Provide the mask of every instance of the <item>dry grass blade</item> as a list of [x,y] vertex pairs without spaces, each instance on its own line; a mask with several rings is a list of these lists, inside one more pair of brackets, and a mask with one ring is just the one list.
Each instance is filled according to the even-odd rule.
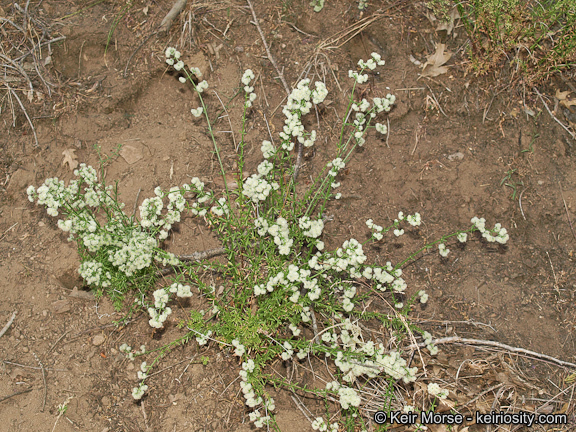
[[[2,76],[2,83],[12,107],[12,111],[15,126],[14,98],[18,103],[19,107],[24,114],[32,130],[36,146],[38,146],[38,138],[34,125],[20,94],[24,94],[26,99],[30,102],[36,97],[40,102],[43,98],[42,92],[52,96],[54,84],[44,76],[47,74],[46,67],[50,62],[52,51],[52,44],[65,39],[65,36],[52,37],[52,31],[51,26],[38,16],[35,9],[28,9],[29,1],[23,8],[14,2],[12,10],[13,16],[7,17],[0,17],[0,23],[2,34],[0,41],[0,72]],[[48,46],[48,53],[43,52],[44,46]],[[41,93],[37,88],[43,88]]]
[[379,10],[372,15],[362,19],[356,23],[338,32],[324,41],[320,43],[317,49],[318,51],[323,50],[337,49],[341,47],[360,33],[373,23],[387,16],[387,11],[408,4],[408,0],[399,0],[387,7]]

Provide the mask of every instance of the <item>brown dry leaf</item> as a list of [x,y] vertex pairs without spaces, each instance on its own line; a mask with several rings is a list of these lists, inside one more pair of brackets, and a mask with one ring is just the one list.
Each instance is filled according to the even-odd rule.
[[434,54],[428,57],[428,60],[424,63],[422,72],[421,76],[426,77],[435,77],[448,71],[448,66],[443,66],[453,55],[445,50],[445,44],[438,43]]
[[569,98],[570,92],[571,91],[566,91],[562,92],[558,90],[556,90],[556,92],[555,97],[559,100],[561,104],[567,108],[571,106],[576,106],[576,98],[574,99],[570,97]]
[[63,165],[69,164],[68,165],[70,170],[73,171],[78,165],[77,156],[73,153],[75,153],[76,149],[67,149],[62,152],[63,156],[64,154],[64,158],[62,164]]
[[449,19],[450,20],[446,21],[441,20],[438,24],[436,28],[436,31],[440,31],[444,30],[447,31],[447,35],[451,34],[455,26],[455,21],[460,18],[459,12],[458,11],[455,7],[451,10],[450,14]]

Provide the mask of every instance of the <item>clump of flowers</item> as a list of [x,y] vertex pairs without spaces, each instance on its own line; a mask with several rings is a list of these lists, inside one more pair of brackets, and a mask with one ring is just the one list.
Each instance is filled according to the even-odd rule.
[[[387,127],[375,119],[379,114],[391,111],[395,96],[355,101],[352,93],[335,153],[307,190],[296,186],[298,172],[293,163],[293,149],[313,146],[319,134],[305,128],[303,118],[329,94],[324,83],[304,79],[295,86],[282,110],[285,118],[278,146],[265,139],[260,148],[264,160],[257,165],[251,176],[243,176],[245,143],[243,138],[238,146],[238,190],[208,191],[199,179],[167,191],[159,188],[139,206],[139,217],[125,215],[115,189],[99,183],[95,170],[82,164],[70,186],[57,179],[49,179],[40,188],[29,187],[29,199],[47,207],[48,214],[63,217],[58,226],[77,242],[84,258],[79,270],[88,283],[99,289],[117,290],[122,275],[126,292],[132,286],[136,297],[134,307],[147,311],[151,328],[163,328],[176,302],[194,295],[205,305],[201,311],[191,310],[188,318],[177,324],[188,333],[166,346],[152,363],[143,362],[136,374],[141,383],[131,391],[134,400],[144,397],[151,368],[170,347],[193,340],[201,346],[214,342],[238,358],[241,389],[251,422],[258,428],[274,426],[275,403],[266,390],[267,383],[287,384],[264,373],[272,361],[299,363],[314,355],[334,363],[340,380],[327,383],[325,390],[314,390],[330,397],[353,417],[363,403],[359,383],[381,376],[402,384],[416,381],[417,367],[411,367],[398,341],[380,341],[365,332],[360,320],[372,317],[399,329],[407,325],[393,317],[406,314],[418,297],[422,305],[428,301],[428,294],[421,290],[407,299],[407,285],[401,267],[420,252],[437,245],[442,256],[449,254],[444,241],[453,236],[466,242],[468,232],[480,231],[486,240],[506,243],[509,234],[499,224],[487,231],[484,219],[473,218],[470,229],[442,237],[439,241],[427,244],[400,263],[370,264],[365,249],[368,243],[400,240],[405,231],[418,234],[422,220],[419,213],[405,215],[401,211],[392,223],[380,225],[368,218],[366,241],[350,238],[328,251],[322,238],[330,217],[326,213],[327,200],[340,198],[341,172],[347,165],[356,146],[365,145],[369,128],[386,135]],[[220,241],[226,258],[179,258],[162,249],[162,242],[169,237],[187,210],[212,230]],[[223,177],[227,178],[204,101],[207,84],[198,68],[186,69],[176,48],[166,49],[166,62],[182,75],[180,81],[193,86],[201,103],[191,113],[206,120]],[[245,135],[246,114],[256,98],[252,84],[256,74],[248,68],[240,79],[244,95],[241,136]],[[355,88],[369,79],[364,72],[385,64],[375,52],[370,59],[358,63],[359,71],[349,71]],[[367,298],[376,293],[391,303],[393,314],[369,310]],[[336,432],[339,426],[318,416],[311,424],[315,430]],[[123,344],[119,349],[131,359],[145,353]],[[426,346],[432,355],[438,352],[429,333],[421,332]],[[442,399],[448,393],[430,383],[428,393]],[[177,274],[165,287],[161,283],[166,269]],[[216,272],[223,282],[217,289],[212,283]],[[291,389],[310,390],[291,383]]]

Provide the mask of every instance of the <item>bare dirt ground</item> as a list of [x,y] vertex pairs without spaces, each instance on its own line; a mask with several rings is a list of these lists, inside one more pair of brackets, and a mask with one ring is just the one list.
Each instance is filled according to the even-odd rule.
[[[47,177],[72,178],[70,167],[63,164],[63,151],[72,149],[78,161],[98,165],[97,145],[106,158],[106,177],[116,181],[128,209],[152,193],[155,186],[170,187],[198,176],[218,189],[220,180],[204,125],[193,118],[189,110],[197,106],[192,91],[167,70],[162,54],[167,46],[179,46],[189,66],[200,66],[213,89],[229,108],[232,130],[238,130],[240,102],[233,99],[245,68],[256,72],[258,101],[248,123],[248,141],[255,143],[248,156],[248,170],[256,168],[260,142],[268,137],[266,122],[276,134],[282,123],[279,107],[285,95],[244,1],[221,1],[189,4],[166,35],[150,35],[173,4],[169,1],[135,1],[122,17],[124,2],[101,2],[85,9],[89,1],[31,1],[30,11],[67,39],[53,45],[46,73],[55,85],[54,94],[26,105],[38,135],[37,147],[22,111],[15,105],[16,127],[12,127],[11,101],[2,99],[0,150],[0,327],[18,312],[10,328],[0,339],[0,397],[13,396],[0,402],[0,429],[7,431],[51,431],[57,421],[59,405],[68,401],[68,410],[58,421],[55,431],[252,431],[237,382],[239,364],[229,353],[210,346],[200,349],[195,343],[176,349],[163,359],[150,381],[150,393],[139,405],[130,397],[138,366],[117,351],[121,343],[155,349],[182,334],[174,325],[161,334],[153,334],[143,316],[138,316],[127,326],[117,330],[111,323],[121,317],[106,299],[96,302],[83,288],[77,272],[79,261],[75,248],[42,209],[29,203],[25,191],[29,184],[40,185]],[[330,92],[321,120],[316,149],[305,156],[302,178],[310,177],[329,157],[351,83],[347,72],[373,51],[381,53],[387,64],[361,91],[367,97],[396,94],[388,138],[370,135],[364,148],[353,156],[343,182],[344,201],[331,205],[327,243],[333,247],[351,235],[363,239],[366,219],[393,220],[399,211],[420,212],[425,222],[421,230],[428,240],[467,225],[473,216],[485,217],[489,223],[500,222],[509,229],[511,241],[506,247],[493,247],[476,240],[440,262],[436,256],[424,256],[404,269],[411,293],[424,288],[430,293],[429,305],[414,312],[413,319],[436,336],[459,336],[496,341],[542,353],[570,362],[576,361],[574,292],[576,287],[574,260],[576,238],[568,220],[576,221],[576,143],[551,117],[532,88],[508,88],[505,68],[495,76],[480,78],[466,72],[464,28],[457,28],[445,43],[453,54],[448,72],[433,78],[418,78],[421,71],[409,58],[424,62],[441,38],[414,2],[373,1],[362,15],[353,0],[327,0],[323,11],[315,14],[307,1],[253,1],[270,48],[290,85],[302,77],[325,81]],[[486,362],[487,352],[472,348],[447,347],[434,363],[441,374],[454,374],[466,358],[492,376],[481,381],[470,380],[468,400],[500,382],[517,392],[527,410],[535,410],[566,386],[567,370],[530,359],[513,359],[525,378],[519,378],[503,365],[513,364],[505,352]],[[194,221],[184,221],[170,250],[191,253],[218,245]],[[312,430],[290,395],[277,395],[278,423],[282,431]],[[367,251],[375,262],[399,261],[422,243],[417,236],[405,238]],[[234,171],[234,143],[227,117],[216,123],[227,168]],[[555,90],[571,90],[576,82],[567,74],[538,88],[552,110]],[[356,35],[333,36],[371,16],[377,18]],[[557,413],[572,397],[565,393],[548,405]],[[216,93],[209,92],[208,102],[214,113],[222,109]],[[121,18],[105,55],[107,35],[116,17]],[[2,7],[9,16],[14,5],[4,0]],[[460,372],[474,375],[466,366]]]

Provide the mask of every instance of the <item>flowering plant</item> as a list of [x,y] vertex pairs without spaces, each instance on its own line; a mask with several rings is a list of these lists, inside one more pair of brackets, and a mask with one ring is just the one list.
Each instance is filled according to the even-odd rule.
[[[275,402],[267,390],[267,384],[282,385],[338,401],[343,412],[363,422],[357,415],[362,403],[360,384],[381,375],[393,382],[413,383],[419,371],[404,358],[399,337],[384,343],[366,335],[361,320],[378,320],[382,325],[421,334],[430,355],[438,353],[430,334],[422,331],[405,319],[415,302],[426,303],[429,295],[421,290],[410,296],[402,273],[402,266],[421,252],[436,245],[444,258],[450,253],[444,244],[455,235],[460,242],[467,241],[467,233],[479,231],[487,241],[507,242],[508,232],[498,224],[491,230],[486,229],[484,219],[473,218],[472,226],[427,244],[400,263],[370,264],[363,248],[369,243],[384,241],[386,235],[402,236],[406,230],[417,230],[422,221],[420,213],[399,216],[387,226],[376,224],[371,218],[365,222],[372,235],[363,243],[351,237],[334,250],[327,250],[322,238],[327,222],[325,211],[330,199],[341,199],[339,175],[356,147],[364,145],[371,128],[384,135],[388,129],[375,118],[393,108],[395,96],[354,101],[355,88],[366,81],[365,71],[385,64],[378,54],[358,63],[359,71],[350,71],[352,90],[335,155],[304,193],[295,188],[299,168],[292,155],[294,148],[314,146],[318,133],[306,130],[302,119],[329,94],[324,83],[304,79],[296,85],[282,111],[285,117],[278,146],[267,140],[261,143],[262,161],[251,176],[244,178],[245,118],[257,98],[251,85],[256,75],[247,69],[238,84],[244,95],[241,137],[238,152],[238,189],[233,193],[227,184],[219,148],[207,112],[204,91],[208,85],[196,67],[186,69],[176,48],[166,49],[166,62],[181,74],[179,81],[192,87],[201,102],[191,113],[194,118],[204,116],[225,183],[223,192],[208,191],[198,178],[166,192],[159,188],[141,203],[139,217],[126,215],[115,188],[98,181],[95,169],[82,165],[68,186],[58,179],[49,179],[37,189],[29,187],[29,199],[45,206],[50,216],[64,215],[57,225],[78,243],[82,261],[79,270],[87,284],[119,301],[118,293],[134,292],[135,304],[148,313],[150,327],[163,328],[172,310],[169,304],[175,297],[184,298],[196,295],[209,305],[208,310],[194,311],[179,325],[188,330],[179,340],[169,343],[150,364],[143,363],[137,375],[140,384],[131,393],[136,400],[142,398],[148,389],[149,372],[172,345],[195,340],[200,346],[213,342],[239,357],[240,386],[255,427],[274,425]],[[162,250],[162,244],[184,212],[203,219],[219,237],[227,260],[225,264],[204,259],[190,262]],[[279,380],[266,367],[277,358],[295,365],[310,357],[330,358],[337,370],[337,377],[322,389],[310,389]],[[391,314],[358,306],[375,294],[383,296],[396,308]],[[218,291],[205,276],[208,268],[228,277]],[[338,430],[339,425],[318,416],[311,425],[316,430]],[[166,269],[175,274],[167,286],[158,288],[156,282]],[[145,347],[135,352],[124,343],[119,349],[132,358],[146,354]],[[428,392],[442,397],[434,386]]]

